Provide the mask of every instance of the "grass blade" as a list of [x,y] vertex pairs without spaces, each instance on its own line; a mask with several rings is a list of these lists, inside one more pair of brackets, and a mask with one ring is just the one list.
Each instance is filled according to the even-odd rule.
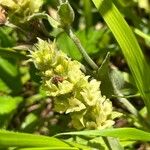
[[150,92],[144,92],[150,90],[150,79],[148,75],[150,74],[150,69],[143,54],[137,41],[133,33],[128,25],[124,19],[121,14],[111,0],[92,0],[98,10],[104,19],[110,29],[114,35],[118,43],[119,44],[126,59],[133,76],[135,80],[137,86],[147,108],[149,119],[150,117],[150,100],[149,102],[150,96]]
[[78,148],[64,147],[41,147],[39,148],[20,148],[16,150],[78,150]]
[[69,145],[62,141],[58,139],[52,137],[48,137],[39,135],[28,134],[24,133],[20,133],[12,132],[4,130],[0,130],[0,147],[69,147]]
[[143,131],[138,129],[132,128],[115,128],[117,129],[112,128],[112,129],[95,130],[83,131],[75,132],[71,132],[58,134],[55,136],[66,135],[76,135],[91,136],[101,136],[108,137],[106,136],[111,137],[118,138],[122,140],[129,140],[127,141],[131,140],[135,141],[139,140],[144,141],[150,141],[150,133],[148,132]]
[[150,41],[150,36],[148,35],[136,28],[134,28],[133,31],[138,35],[144,39],[148,41]]
[[91,9],[92,11],[91,2],[90,0],[83,0],[84,6],[84,14],[86,25],[86,27],[87,31],[89,27],[90,29],[90,27],[92,24],[92,14]]

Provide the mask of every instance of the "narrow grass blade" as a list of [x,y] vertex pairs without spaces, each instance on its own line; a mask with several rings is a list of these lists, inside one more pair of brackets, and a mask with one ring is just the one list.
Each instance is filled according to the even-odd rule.
[[150,69],[143,54],[137,41],[133,33],[128,25],[124,19],[121,14],[111,0],[92,0],[98,10],[104,19],[110,29],[114,35],[118,43],[119,44],[126,59],[133,76],[135,80],[136,84],[143,99],[147,108],[149,117],[150,119],[150,92],[144,92],[150,90],[150,79],[149,77],[150,73]]
[[80,150],[78,148],[64,147],[41,147],[39,148],[20,148],[16,150]]
[[84,8],[84,14],[86,25],[87,31],[89,29],[92,24],[92,13],[91,9],[92,11],[91,2],[90,0],[83,0]]
[[121,140],[129,140],[127,141],[131,140],[135,141],[139,140],[144,141],[150,141],[150,133],[148,132],[143,131],[138,129],[132,128],[115,128],[117,129],[112,128],[112,129],[95,130],[83,131],[75,132],[71,132],[58,134],[55,136],[66,135],[78,135],[89,136],[87,137],[92,136],[97,136],[112,137],[119,138]]
[[133,31],[138,35],[144,39],[148,41],[150,41],[150,35],[148,35],[136,28],[134,28]]
[[49,137],[38,135],[29,134],[23,133],[9,132],[11,131],[0,130],[0,147],[45,147],[43,146],[48,147],[69,147],[69,145],[62,141],[58,139],[51,137]]

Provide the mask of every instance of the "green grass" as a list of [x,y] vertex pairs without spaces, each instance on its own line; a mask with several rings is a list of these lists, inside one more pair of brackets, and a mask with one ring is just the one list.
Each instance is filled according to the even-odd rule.
[[148,65],[140,47],[135,37],[135,36],[125,20],[117,8],[113,3],[111,0],[92,0],[98,10],[104,19],[106,23],[112,32],[116,40],[121,48],[122,52],[123,53],[126,60],[133,76],[139,91],[144,101],[145,105],[147,109],[149,118],[150,118],[150,91],[150,80],[149,76],[150,72],[150,69]]

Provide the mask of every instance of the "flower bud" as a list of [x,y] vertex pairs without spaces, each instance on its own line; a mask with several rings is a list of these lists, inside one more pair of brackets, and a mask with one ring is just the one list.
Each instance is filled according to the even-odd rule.
[[68,2],[64,2],[66,3],[63,3],[59,6],[58,11],[59,22],[60,21],[62,27],[70,26],[74,20],[74,15],[75,17],[74,12],[72,8]]

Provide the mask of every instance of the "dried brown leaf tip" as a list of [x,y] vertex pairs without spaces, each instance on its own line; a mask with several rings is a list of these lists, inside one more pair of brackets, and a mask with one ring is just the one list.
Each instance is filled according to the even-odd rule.
[[0,25],[6,24],[5,23],[7,19],[6,16],[6,12],[0,5]]

